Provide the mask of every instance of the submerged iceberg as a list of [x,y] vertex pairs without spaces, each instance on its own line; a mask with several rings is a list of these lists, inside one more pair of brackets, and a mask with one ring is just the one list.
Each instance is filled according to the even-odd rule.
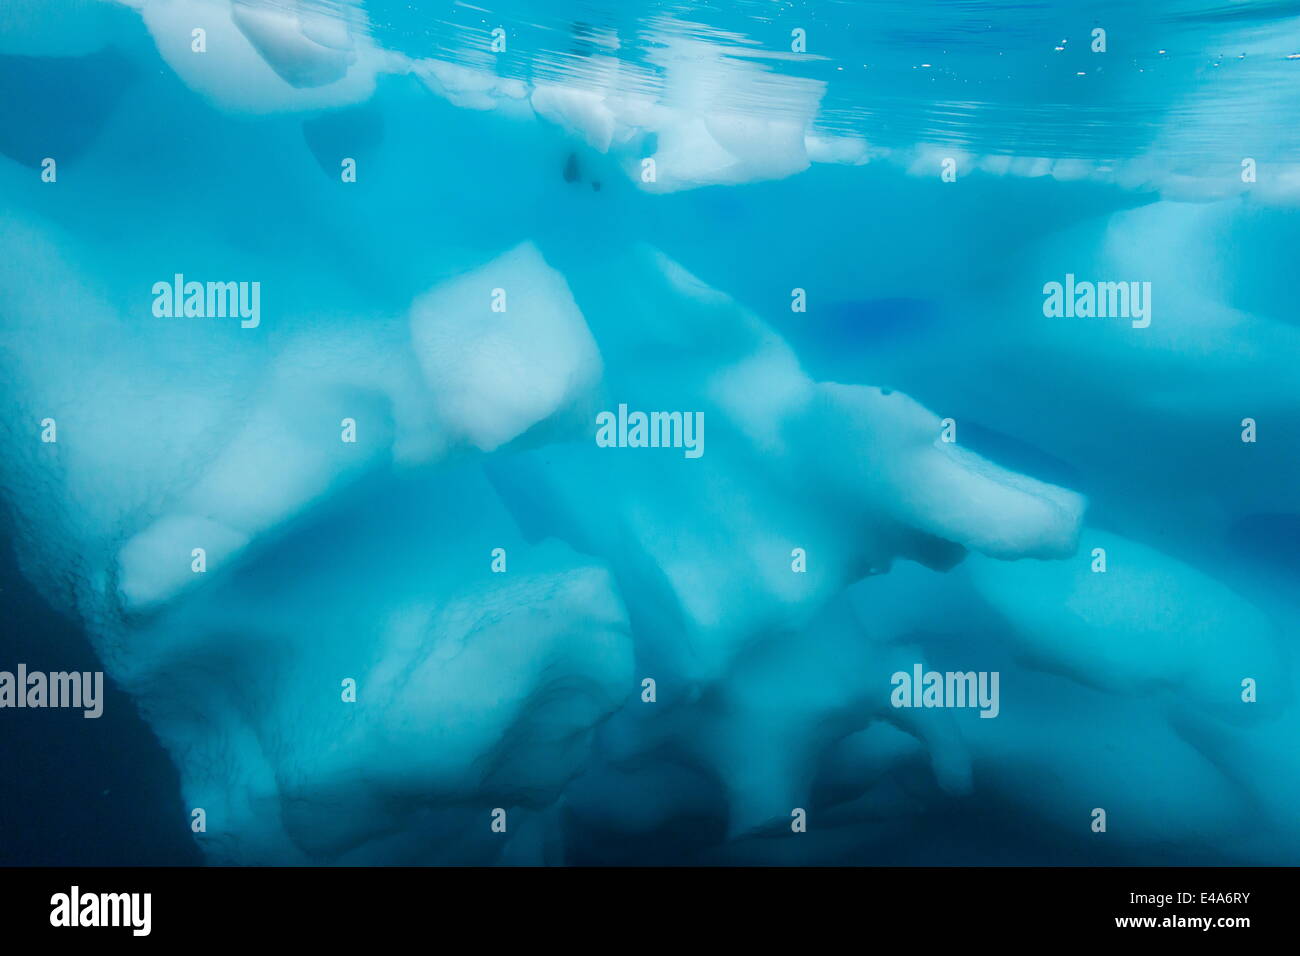
[[[208,860],[221,863],[948,862],[1001,858],[1147,862],[1294,862],[1300,852],[1296,685],[1300,334],[1283,274],[1300,180],[1280,164],[1257,182],[1161,165],[1179,146],[1162,138],[1123,160],[988,154],[925,141],[885,146],[824,122],[834,79],[793,73],[665,25],[643,62],[621,54],[617,27],[572,26],[582,66],[575,76],[500,66],[521,51],[484,26],[453,59],[391,43],[386,4],[180,0],[18,2],[0,12],[0,78],[23,106],[0,130],[0,377],[5,405],[0,481],[24,575],[53,606],[80,619],[110,678],[129,693],[178,768],[190,828]],[[1265,56],[1293,27],[1279,22],[1250,41]],[[1052,282],[1070,290],[1068,318],[1044,301]],[[100,95],[68,100],[68,83],[95,76]],[[1170,87],[1168,107],[1202,102],[1202,89]]]

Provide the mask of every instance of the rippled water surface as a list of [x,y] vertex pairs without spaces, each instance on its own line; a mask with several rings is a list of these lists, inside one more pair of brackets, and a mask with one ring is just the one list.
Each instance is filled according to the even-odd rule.
[[[1278,107],[1295,98],[1300,87],[1300,5],[1293,3],[1112,2],[1006,3],[963,0],[952,2],[860,2],[594,3],[436,4],[378,0],[367,4],[372,35],[383,45],[415,57],[434,56],[492,68],[509,77],[601,84],[615,60],[624,89],[665,94],[664,52],[676,41],[708,42],[721,56],[757,65],[780,80],[736,98],[737,104],[757,111],[780,110],[799,79],[825,85],[817,125],[834,131],[857,133],[882,146],[907,146],[923,140],[979,152],[1106,159],[1136,155],[1155,144],[1169,127],[1193,124],[1176,142],[1179,161],[1207,163],[1248,146],[1274,160],[1291,159],[1300,145],[1300,132],[1277,116]],[[499,58],[490,54],[492,28],[508,29],[512,50]],[[791,53],[791,30],[806,31],[806,53]],[[1105,29],[1106,53],[1092,53],[1094,28]],[[338,16],[341,4],[312,0]]]

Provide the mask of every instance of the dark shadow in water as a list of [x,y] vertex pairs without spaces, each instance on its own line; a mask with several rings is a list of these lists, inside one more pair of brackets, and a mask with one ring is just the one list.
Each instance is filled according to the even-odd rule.
[[[189,831],[187,812],[182,805],[177,771],[128,696],[105,679],[103,713],[98,719],[86,719],[80,709],[0,709],[0,763],[4,780],[0,790],[0,866],[47,865],[201,865],[202,857]],[[81,626],[53,610],[20,575],[13,552],[11,520],[3,513],[0,522],[0,669],[13,673],[21,662],[31,671],[97,671],[101,666]]]
[[120,52],[110,49],[79,57],[33,57],[0,54],[0,152],[31,168],[40,168],[43,158],[52,157],[60,164],[78,158],[97,137],[110,112],[132,80],[132,66]]

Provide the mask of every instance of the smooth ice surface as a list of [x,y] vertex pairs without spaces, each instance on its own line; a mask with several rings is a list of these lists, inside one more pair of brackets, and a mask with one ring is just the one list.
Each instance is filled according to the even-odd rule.
[[[184,808],[205,810],[204,858],[221,863],[1025,863],[1295,863],[1300,853],[1296,647],[1300,517],[1300,339],[1290,276],[1296,239],[1295,19],[1263,11],[1250,27],[1187,3],[1103,6],[1113,48],[1102,59],[1076,24],[1053,50],[1038,42],[1093,11],[965,5],[947,12],[884,3],[851,24],[831,9],[796,54],[786,24],[740,5],[707,24],[610,8],[598,16],[414,10],[408,3],[221,0],[10,1],[0,9],[0,482],[23,575],[56,610],[73,616],[177,766]],[[914,669],[999,674],[997,711],[895,705],[893,679]],[[1150,283],[1149,320],[1046,315],[1044,285],[1078,281]],[[259,316],[158,314],[152,288],[175,278],[259,284]],[[683,440],[600,442],[599,416],[620,411],[699,417],[697,456]]]
[[534,245],[524,244],[466,275],[434,289],[413,303],[411,321],[412,344],[430,392],[430,400],[444,419],[446,432],[484,451],[492,451],[542,421],[570,408],[595,387],[601,376],[600,354],[562,276],[547,265]]

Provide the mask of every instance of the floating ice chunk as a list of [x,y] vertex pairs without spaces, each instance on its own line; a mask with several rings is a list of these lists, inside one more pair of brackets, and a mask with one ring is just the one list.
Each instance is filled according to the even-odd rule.
[[643,189],[650,192],[667,192],[709,185],[735,184],[783,178],[807,169],[809,161],[805,146],[805,124],[803,120],[780,118],[770,119],[735,111],[724,111],[679,115],[665,111],[656,130],[658,149],[653,155],[655,174],[653,179],[644,179],[642,160],[636,156],[625,159],[624,166],[629,175]]
[[982,160],[956,147],[931,144],[917,144],[913,150],[901,151],[896,156],[897,161],[907,163],[907,175],[912,176],[938,179],[945,170],[945,164],[949,159],[956,163],[954,171],[959,178],[975,168],[985,168]]
[[1013,156],[1006,154],[988,154],[979,158],[977,164],[979,169],[996,176],[1004,176],[1011,173],[1014,160]]
[[814,163],[829,163],[851,165],[863,165],[869,162],[871,157],[870,145],[864,138],[853,136],[810,133],[805,136],[805,149],[808,159]]
[[842,437],[837,446],[852,450],[837,467],[828,466],[828,481],[884,502],[886,511],[909,526],[998,558],[1063,557],[1073,553],[1085,500],[1076,493],[1006,470],[954,444],[941,441],[941,419],[904,395],[860,387],[823,384],[819,388],[820,415],[841,422]]
[[[345,76],[353,59],[346,29],[342,23],[319,15],[311,16],[308,21],[315,36],[325,36],[332,44],[326,46],[306,34],[295,10],[233,2],[231,10],[232,20],[243,34],[281,78],[296,88],[310,88],[332,83]],[[322,29],[323,22],[336,24],[333,28]]]
[[606,103],[603,92],[570,86],[539,84],[534,88],[531,99],[532,106],[539,116],[564,128],[577,131],[591,147],[601,152],[608,152],[614,136],[616,118]]
[[1051,174],[1054,179],[1061,182],[1072,182],[1087,179],[1094,172],[1094,166],[1086,160],[1074,158],[1060,158],[1053,161],[1051,169]]
[[356,41],[351,29],[352,23],[364,24],[362,0],[338,0],[328,8],[312,6],[310,0],[300,1],[297,7],[298,28],[305,38],[327,49],[349,51],[355,49]]
[[[484,451],[491,451],[566,407],[570,407],[599,381],[602,368],[599,352],[563,276],[547,265],[533,243],[525,243],[474,271],[429,291],[412,305],[411,340],[439,415],[451,434]],[[494,300],[502,311],[493,311]]]
[[[717,45],[675,36],[663,36],[648,57],[662,72],[662,93],[653,100],[638,93],[635,79],[604,70],[605,88],[601,94],[547,92],[539,109],[603,150],[608,140],[628,146],[621,157],[624,170],[641,189],[652,192],[667,192],[715,184],[731,184],[782,178],[806,169],[809,163],[805,139],[825,88],[821,82],[767,72],[755,64],[725,55]],[[652,133],[658,148],[647,158],[634,151]],[[740,108],[747,97],[758,97],[772,105],[763,111]],[[654,177],[645,176],[644,158],[654,159]]]
[[1049,175],[1052,170],[1053,162],[1050,158],[1042,157],[1014,157],[1010,170],[1011,175],[1027,178],[1037,178]]
[[704,118],[709,133],[720,146],[736,157],[748,176],[754,180],[783,178],[802,171],[809,165],[805,144],[806,116],[784,117],[779,114],[771,117],[737,111],[707,113]]
[[[303,34],[297,15],[283,9],[219,0],[145,0],[141,13],[162,57],[186,84],[227,111],[254,114],[310,110],[357,103],[371,97],[377,72],[402,72],[407,68],[403,57],[383,52],[363,36],[355,36],[352,49],[325,45]],[[340,42],[334,32],[324,33],[315,18],[310,21],[313,35],[327,37],[331,44]],[[205,30],[205,53],[196,53],[193,49],[195,29]]]
[[478,110],[491,110],[503,107],[522,115],[530,113],[527,103],[528,89],[521,80],[500,77],[487,70],[434,59],[413,60],[410,69],[431,91],[459,107]]
[[[652,157],[655,163],[655,182],[642,187],[650,191],[666,192],[703,185],[742,182],[744,177],[735,157],[721,146],[711,135],[703,118],[692,117],[657,130],[658,149]],[[627,166],[628,174],[636,180],[642,166],[640,160],[628,159]]]
[[[1021,648],[1038,665],[1067,675],[1084,684],[1126,693],[1153,692],[1170,686],[1216,713],[1243,720],[1272,708],[1243,705],[1241,698],[1244,677],[1275,686],[1282,672],[1274,627],[1266,615],[1214,579],[1148,546],[1090,527],[1080,534],[1084,552],[1071,561],[1002,563],[972,559],[968,569],[979,591],[1012,625]],[[1093,571],[1095,547],[1105,550],[1106,571]]]

